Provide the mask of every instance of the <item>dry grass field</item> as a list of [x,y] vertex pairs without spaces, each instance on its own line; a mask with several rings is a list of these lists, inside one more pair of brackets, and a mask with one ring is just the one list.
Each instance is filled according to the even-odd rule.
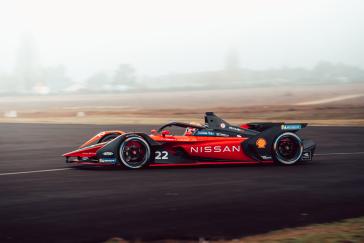
[[317,125],[364,125],[364,84],[351,85],[316,86],[252,88],[248,89],[229,90],[155,92],[108,94],[45,96],[34,96],[0,97],[0,122],[13,123],[32,123],[36,122],[45,123],[109,124],[124,124],[129,123],[158,124],[172,120],[203,122],[202,118],[205,111],[213,111],[222,116],[233,123],[238,123],[254,121],[302,121]]
[[[364,242],[364,217],[356,218],[344,220],[337,222],[311,225],[303,227],[282,229],[262,234],[244,237],[239,239],[225,240],[209,240],[201,239],[197,241],[190,240],[183,241],[184,242],[192,243],[196,242],[215,243],[284,243],[320,243],[324,242],[331,243],[360,243]],[[131,242],[118,237],[105,241],[105,243],[126,243]],[[151,242],[170,243],[176,243],[181,241],[175,240],[160,240]],[[135,241],[139,243],[144,241]]]

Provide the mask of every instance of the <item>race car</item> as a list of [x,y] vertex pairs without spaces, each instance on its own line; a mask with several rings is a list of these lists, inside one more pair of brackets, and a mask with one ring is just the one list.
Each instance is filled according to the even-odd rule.
[[[77,150],[64,154],[67,163],[73,163],[77,165],[108,166],[121,166],[128,169],[137,169],[155,166],[178,166],[236,164],[263,164],[274,163],[284,165],[292,165],[302,161],[312,161],[316,144],[311,140],[303,139],[295,133],[308,125],[304,123],[269,123],[265,122],[249,123],[236,126],[230,124],[211,112],[206,112],[204,125],[195,123],[171,122],[164,125],[157,130],[152,130],[150,135],[137,132],[111,131],[105,131],[98,134],[79,147]],[[177,128],[184,130],[182,135],[172,134]]]

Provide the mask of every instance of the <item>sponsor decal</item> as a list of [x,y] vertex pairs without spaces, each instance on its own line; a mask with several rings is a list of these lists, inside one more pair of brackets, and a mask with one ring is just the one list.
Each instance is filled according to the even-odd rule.
[[[191,141],[187,138],[179,138],[178,142],[179,141],[182,142],[186,142]],[[174,141],[176,140],[172,140],[164,139],[170,141]]]
[[[82,149],[77,150],[75,151],[81,151],[82,155],[88,156],[87,155],[93,156],[95,154],[91,152],[82,152]],[[92,146],[88,147],[91,148],[91,147]]]
[[103,155],[107,156],[111,156],[115,154],[112,152],[104,152]]
[[284,130],[298,130],[302,128],[303,127],[299,124],[283,124],[282,126],[281,124],[281,129]]
[[312,156],[311,152],[309,151],[305,152],[303,152],[301,159],[304,160],[311,160]]
[[271,160],[273,158],[269,156],[263,156],[265,155],[261,156],[262,159],[267,160]]
[[216,136],[216,133],[212,131],[197,131],[195,135],[202,136]]
[[221,123],[220,126],[223,130],[226,126],[225,123]]
[[220,133],[212,131],[200,130],[202,131],[198,131],[194,134],[197,136],[216,136],[225,137],[229,137],[229,135],[222,133]]
[[190,150],[191,153],[218,153],[235,152],[239,152],[241,151],[241,147],[239,146],[200,146],[196,147],[191,147]]
[[228,134],[220,133],[216,133],[216,136],[225,137],[229,137],[229,135]]
[[234,130],[239,132],[242,130],[239,128],[230,126],[228,127],[230,130]]
[[258,138],[256,142],[256,144],[257,148],[261,149],[265,149],[267,144],[266,140],[263,138]]
[[177,139],[173,138],[168,138],[164,137],[164,141],[175,141]]
[[116,163],[117,162],[116,158],[100,158],[99,161],[101,163]]

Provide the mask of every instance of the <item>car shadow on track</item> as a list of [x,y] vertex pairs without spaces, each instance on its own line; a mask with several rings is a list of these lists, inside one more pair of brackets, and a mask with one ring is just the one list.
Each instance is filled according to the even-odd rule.
[[149,167],[138,169],[128,169],[121,166],[109,166],[105,167],[99,166],[91,166],[79,165],[71,166],[68,168],[72,168],[76,170],[80,170],[101,171],[132,171],[141,170],[146,171],[151,170],[149,171],[164,170],[177,170],[175,171],[182,170],[204,169],[208,169],[225,168],[223,169],[232,168],[230,169],[239,168],[274,168],[285,167],[310,166],[315,165],[312,163],[298,163],[298,164],[287,166],[283,165],[271,164],[251,164],[241,165],[243,164],[235,165],[220,165],[222,164],[216,165],[186,165],[180,164],[182,165],[168,166],[157,166]]

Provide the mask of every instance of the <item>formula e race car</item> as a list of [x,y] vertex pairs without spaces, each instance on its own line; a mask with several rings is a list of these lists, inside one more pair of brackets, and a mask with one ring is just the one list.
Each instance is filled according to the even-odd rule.
[[[304,140],[297,135],[297,131],[308,125],[304,123],[250,123],[239,126],[231,125],[211,112],[206,112],[204,125],[194,123],[172,122],[165,124],[157,130],[152,130],[150,135],[134,132],[128,133],[121,131],[105,131],[98,134],[82,145],[77,150],[64,154],[67,163],[74,163],[78,165],[115,166],[120,166],[131,169],[137,169],[150,166],[157,166],[219,164],[256,164],[275,163],[285,165],[292,165],[298,162],[312,160],[316,144],[311,140]],[[175,135],[170,132],[178,129],[183,129],[183,135]]]

